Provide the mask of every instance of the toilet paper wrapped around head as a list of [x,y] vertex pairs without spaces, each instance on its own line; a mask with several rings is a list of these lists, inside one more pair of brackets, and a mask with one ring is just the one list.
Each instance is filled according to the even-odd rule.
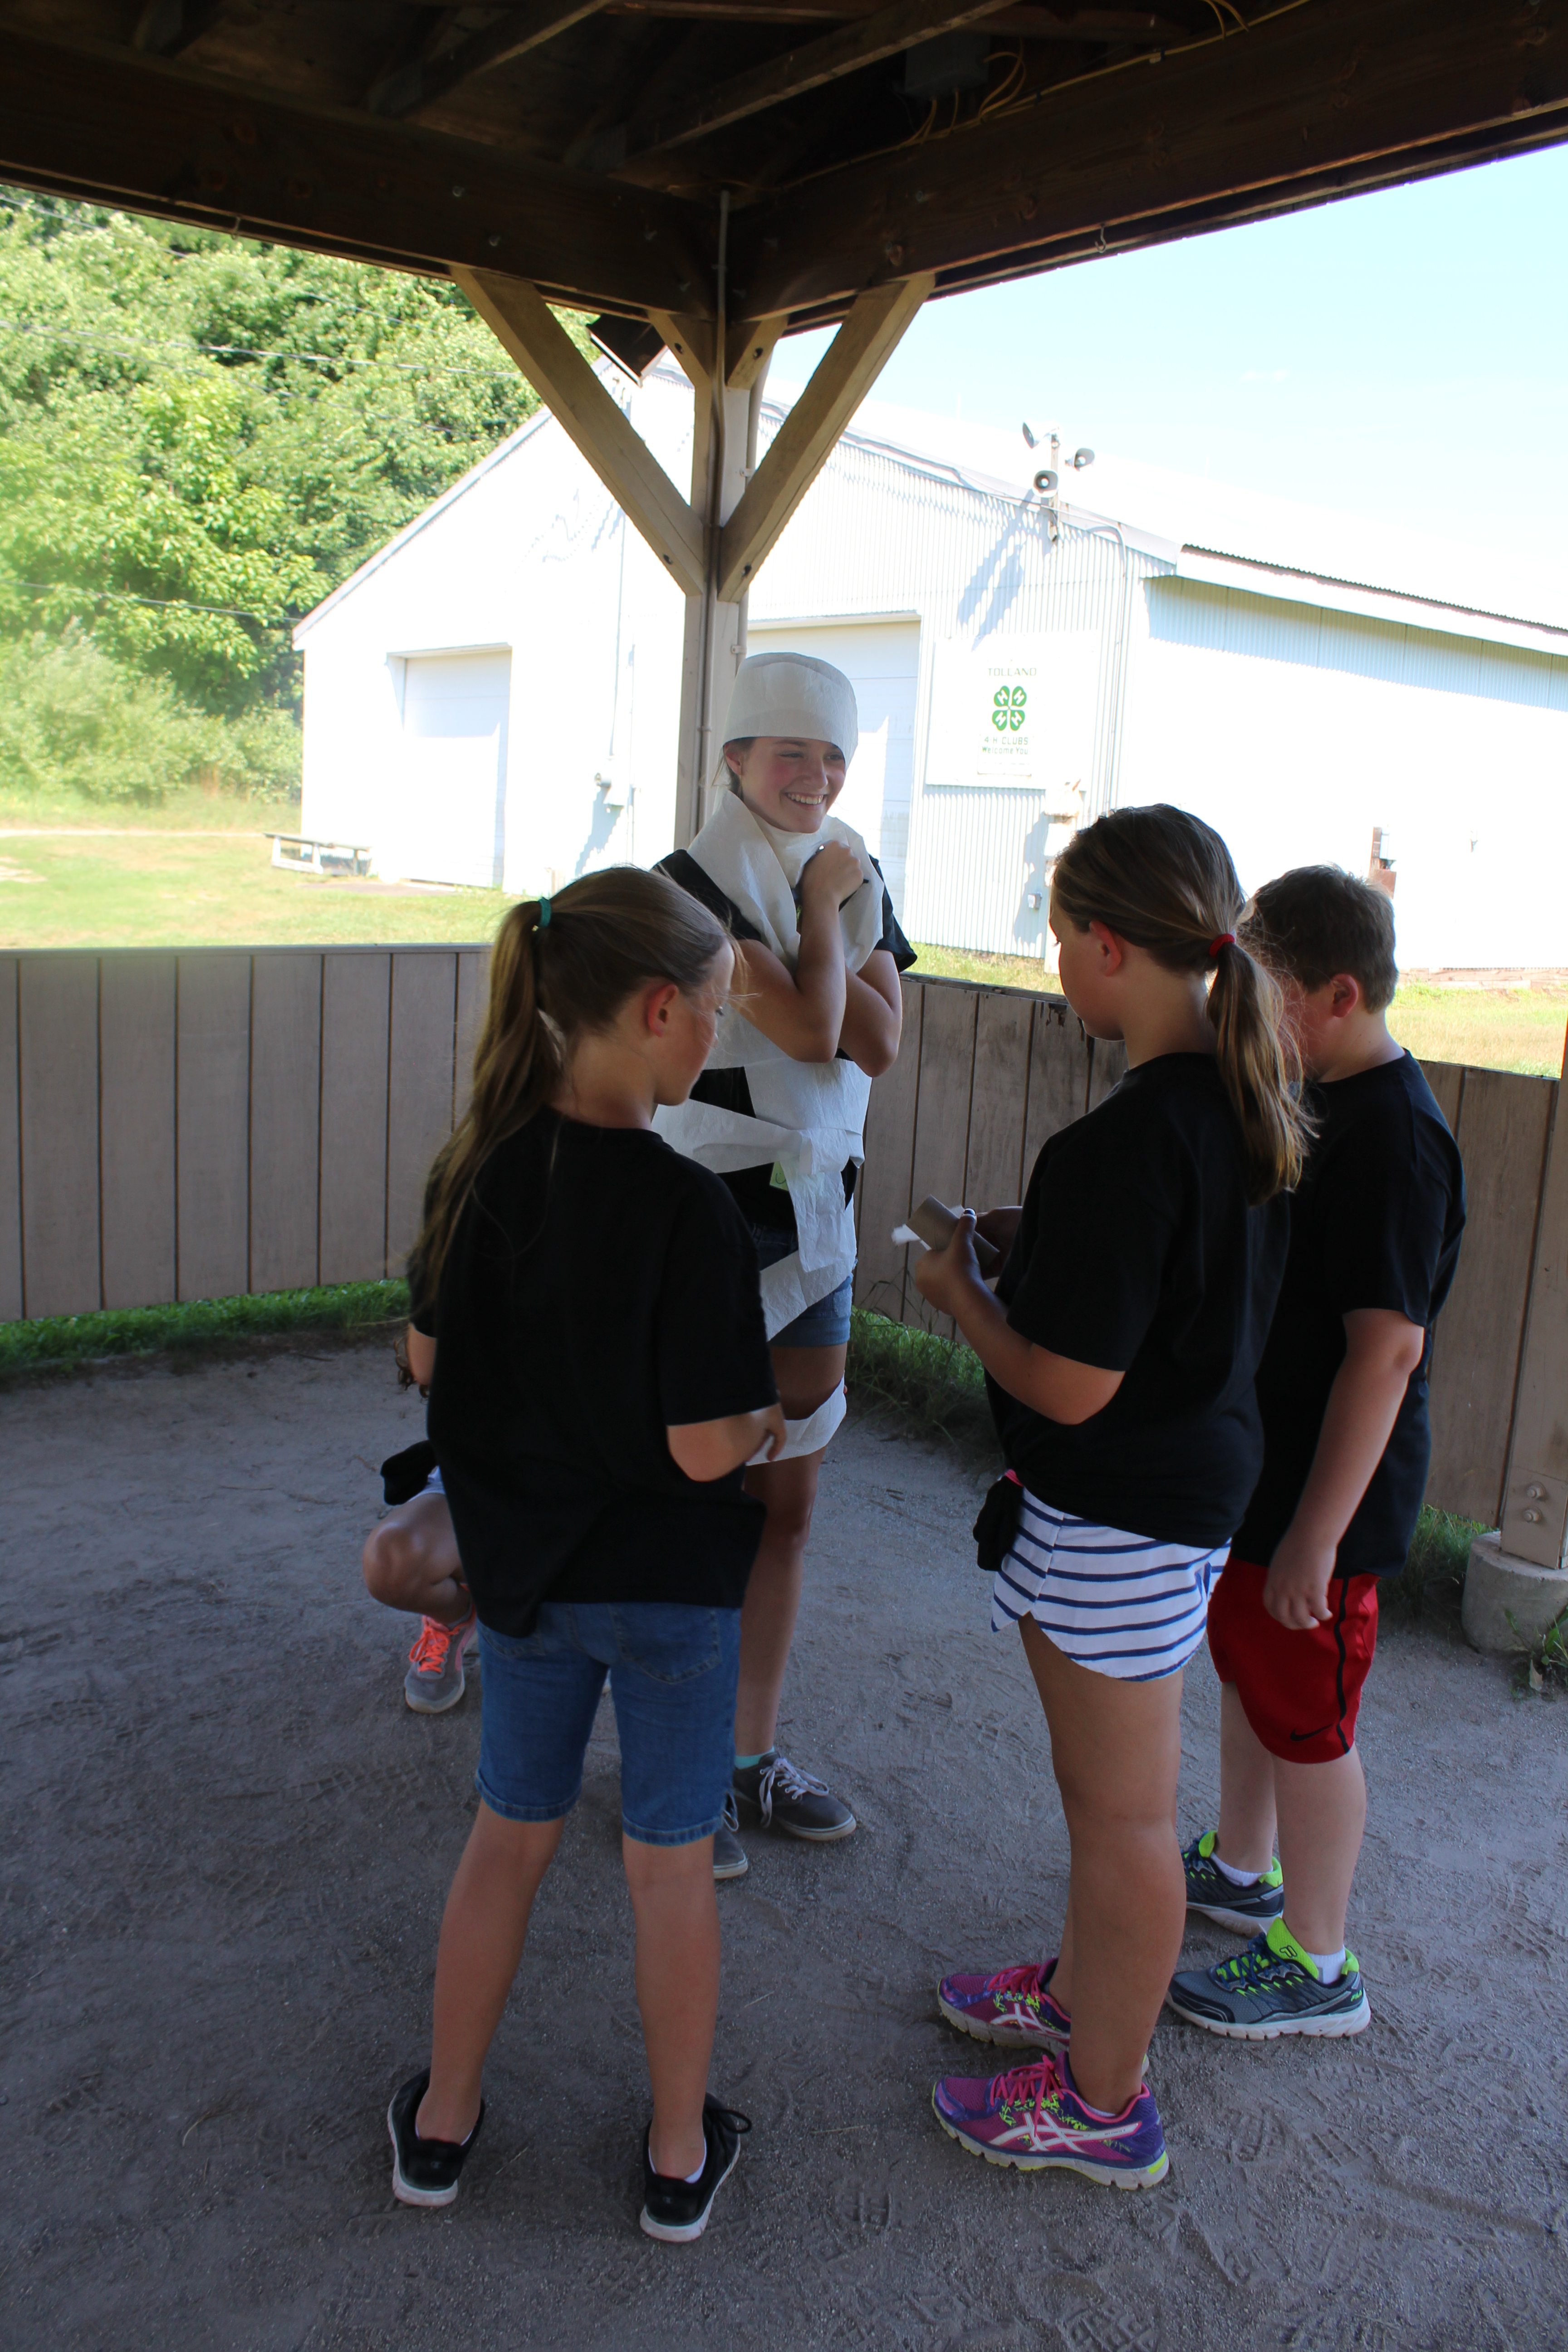
[[826,662],[806,655],[780,650],[749,656],[739,667],[725,723],[724,743],[760,736],[824,741],[839,749],[847,766],[858,747],[858,713],[853,686],[844,673]]

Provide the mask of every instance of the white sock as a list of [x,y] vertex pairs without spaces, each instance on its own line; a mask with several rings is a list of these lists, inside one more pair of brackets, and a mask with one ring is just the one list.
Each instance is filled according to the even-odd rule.
[[1343,1970],[1346,1958],[1346,1948],[1342,1945],[1337,1951],[1328,1954],[1310,1953],[1309,1957],[1317,1968],[1320,1980],[1326,1985],[1331,1985],[1338,1980]]
[[1248,1887],[1257,1884],[1262,1874],[1257,1871],[1247,1871],[1235,1868],[1215,1852],[1210,1857],[1218,1870],[1228,1882],[1239,1887]]
[[706,2153],[703,2159],[694,2170],[682,2178],[687,2185],[695,2185],[701,2178],[706,2167]]

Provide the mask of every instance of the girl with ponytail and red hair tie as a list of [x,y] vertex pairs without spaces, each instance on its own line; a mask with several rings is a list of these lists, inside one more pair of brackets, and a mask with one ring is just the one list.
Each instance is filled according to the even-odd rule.
[[1262,1434],[1253,1385],[1285,1265],[1286,1194],[1300,1174],[1304,1137],[1279,989],[1237,938],[1245,898],[1224,841],[1199,819],[1165,806],[1116,811],[1077,836],[1053,870],[1050,913],[1063,992],[1092,1038],[1125,1044],[1128,1073],[1097,1108],[1046,1142],[1021,1206],[990,1212],[978,1229],[1007,1254],[994,1298],[979,1275],[967,1212],[949,1246],[921,1259],[916,1285],[980,1355],[1007,1468],[977,1529],[993,1579],[992,1627],[1018,1627],[1048,1724],[1051,1760],[1070,1835],[1070,1886],[1057,1952],[1042,1960],[944,1979],[938,2003],[950,2024],[1023,2057],[996,2078],[940,2081],[932,2095],[937,2119],[962,2146],[1001,2165],[1070,2168],[1106,2184],[1152,2186],[1168,2168],[1159,2115],[1142,2074],[1144,2053],[1183,1940],[1186,1888],[1174,1825],[1183,1664],[1204,1639],[1208,1598],[1262,1464]]

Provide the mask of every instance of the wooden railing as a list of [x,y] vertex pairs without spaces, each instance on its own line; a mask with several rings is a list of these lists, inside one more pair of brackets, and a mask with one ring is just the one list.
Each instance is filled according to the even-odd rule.
[[[424,1173],[459,1108],[483,998],[485,950],[480,947],[337,948],[0,955],[0,1320],[379,1277],[400,1270],[416,1227]],[[1425,1066],[1465,1158],[1470,1216],[1457,1283],[1437,1330],[1432,1391],[1434,1454],[1429,1499],[1497,1526],[1508,1487],[1518,1540],[1545,1556],[1568,1497],[1568,1139],[1549,1174],[1558,1082],[1438,1063]],[[910,1324],[930,1321],[889,1233],[926,1192],[977,1207],[1017,1200],[1045,1139],[1093,1106],[1122,1072],[1121,1048],[1090,1044],[1061,999],[912,976],[904,982],[904,1046],[895,1068],[873,1087],[859,1201],[858,1302]],[[1525,1430],[1529,1460],[1510,1464],[1516,1427]]]

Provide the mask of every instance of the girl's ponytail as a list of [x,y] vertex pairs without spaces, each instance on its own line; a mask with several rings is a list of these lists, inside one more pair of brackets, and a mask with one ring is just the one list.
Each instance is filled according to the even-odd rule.
[[578,1035],[609,1028],[630,995],[650,982],[671,981],[686,994],[700,989],[730,936],[710,911],[666,877],[632,867],[612,867],[574,881],[552,898],[518,902],[504,916],[491,953],[488,1008],[475,1052],[469,1101],[449,1140],[437,1154],[427,1183],[423,1227],[412,1255],[423,1291],[433,1297],[457,1223],[485,1159],[550,1101],[563,1079],[570,1045]]
[[1076,837],[1054,866],[1051,887],[1053,908],[1080,929],[1098,920],[1171,970],[1214,972],[1206,1010],[1216,1033],[1216,1061],[1243,1133],[1249,1171],[1249,1197],[1258,1204],[1299,1181],[1309,1129],[1299,1102],[1300,1060],[1284,1022],[1283,996],[1271,973],[1237,937],[1247,902],[1227,849],[1215,829],[1184,812],[1164,804],[1112,812]]
[[1295,1187],[1300,1180],[1309,1129],[1300,1103],[1300,1060],[1285,1023],[1282,993],[1275,978],[1234,936],[1220,946],[1206,1010],[1216,1032],[1216,1058],[1246,1139],[1250,1176],[1249,1195],[1256,1203]]

